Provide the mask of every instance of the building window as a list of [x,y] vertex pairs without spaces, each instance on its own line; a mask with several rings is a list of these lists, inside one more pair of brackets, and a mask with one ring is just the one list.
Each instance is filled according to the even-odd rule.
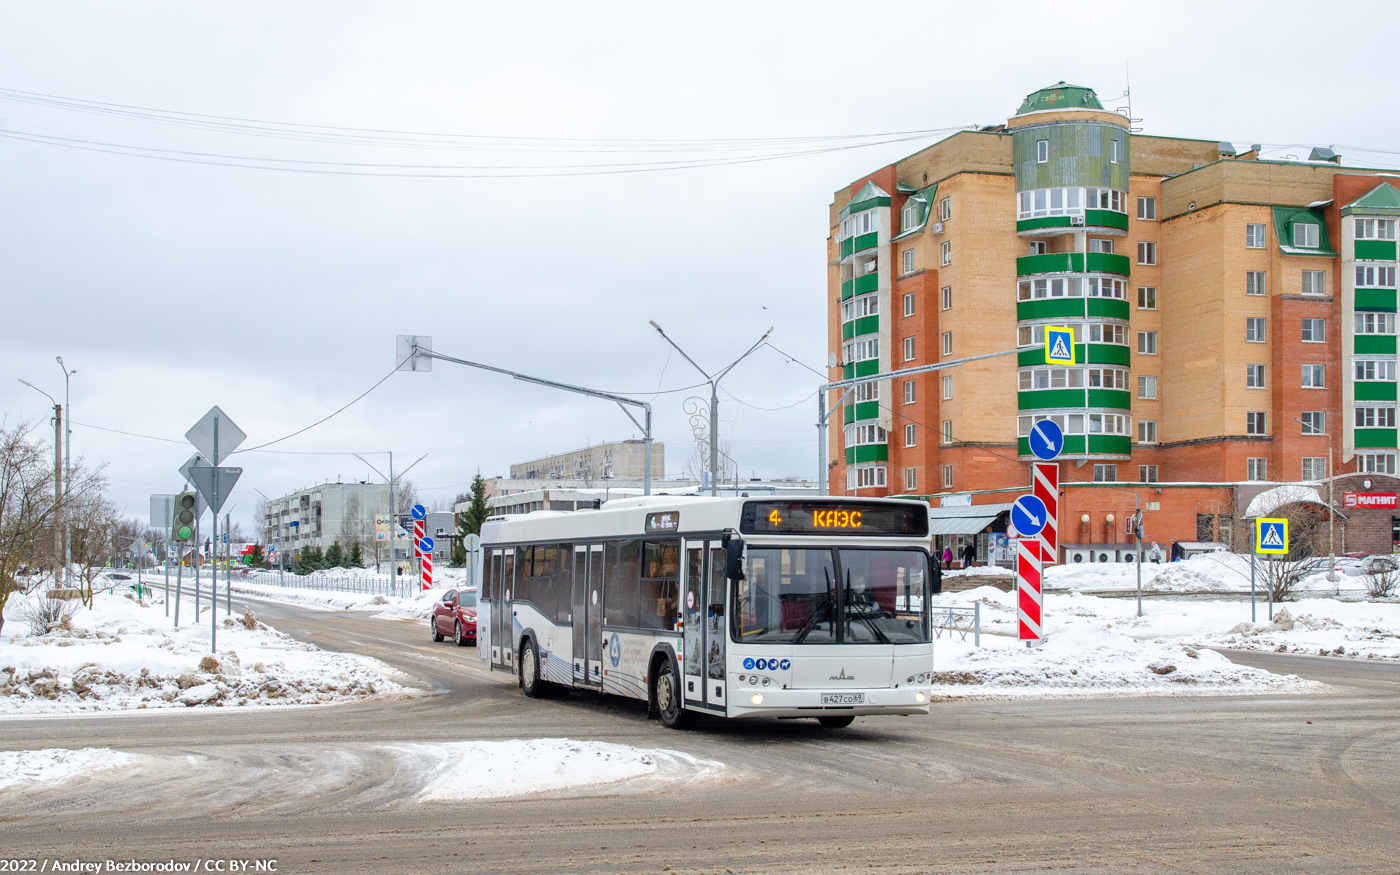
[[1138,264],[1143,265],[1154,265],[1157,263],[1156,242],[1143,241],[1138,243]]
[[1313,481],[1325,479],[1326,461],[1325,457],[1304,457],[1301,461],[1301,479],[1305,481]]
[[901,215],[901,227],[905,232],[915,227],[917,216],[917,208],[911,200],[902,210]]
[[1301,248],[1319,248],[1319,226],[1315,223],[1294,223],[1293,228],[1293,246]]
[[1246,295],[1255,296],[1262,296],[1266,294],[1266,273],[1263,271],[1246,271]]
[[1151,221],[1156,219],[1156,197],[1137,197],[1138,213],[1138,219]]
[[857,402],[875,401],[879,400],[879,382],[866,382],[855,385],[854,390],[855,398]]
[[1266,319],[1262,317],[1250,317],[1246,319],[1246,341],[1262,343],[1266,341]]
[[1154,465],[1139,465],[1139,482],[1154,483],[1158,482],[1158,466]]
[[915,311],[915,299],[914,292],[903,294],[903,315],[906,317],[914,315]]
[[1099,239],[1095,238],[1088,241],[1089,252],[1094,253],[1112,254],[1114,251],[1114,241],[1110,239]]
[[904,431],[904,447],[912,447],[916,446],[916,426],[913,424],[906,424]]
[[941,309],[946,311],[952,308],[952,286],[946,286],[941,288]]
[[1247,364],[1246,388],[1265,389],[1265,365],[1259,364]]
[[953,442],[953,422],[950,420],[945,420],[942,424],[942,443],[948,444]]
[[1247,413],[1246,434],[1254,436],[1262,436],[1267,434],[1266,427],[1266,413],[1261,411]]
[[1094,464],[1094,482],[1117,482],[1116,473],[1117,464]]
[[950,376],[944,376],[942,379],[942,396],[943,400],[951,400],[953,396],[953,378]]
[[939,200],[939,222],[948,221],[951,217],[951,197],[945,197]]
[[1306,318],[1301,320],[1301,338],[1302,342],[1313,343],[1325,343],[1325,319]]
[[1141,443],[1157,443],[1157,421],[1153,420],[1138,420],[1138,441]]
[[1355,314],[1355,334],[1378,334],[1391,335],[1395,334],[1396,314],[1392,313],[1359,312]]
[[943,482],[943,486],[950,489],[953,485],[953,467],[950,463],[946,465],[942,466]]
[[1302,373],[1301,387],[1306,388],[1325,388],[1325,365],[1319,364],[1301,365]]
[[1355,218],[1355,239],[1373,239],[1396,240],[1396,221],[1392,219]]
[[1147,287],[1138,287],[1138,309],[1143,310],[1157,310],[1157,291],[1156,287]]
[[1047,245],[1046,241],[1031,241],[1029,245],[1029,255],[1033,256],[1046,254],[1047,250]]
[[1267,479],[1266,458],[1256,458],[1252,457],[1247,459],[1247,475],[1246,479],[1250,481],[1262,481]]
[[916,393],[915,384],[915,380],[911,379],[903,382],[903,399],[905,404],[911,404],[915,403],[915,397]]
[[1299,420],[1301,424],[1301,434],[1308,435],[1325,434],[1325,413],[1322,411],[1305,411],[1301,413]]
[[1388,453],[1363,453],[1357,455],[1357,473],[1377,473],[1394,475],[1396,471],[1396,455],[1393,451]]
[[1359,287],[1377,287],[1394,288],[1396,284],[1396,272],[1394,266],[1356,265],[1355,270],[1355,285]]
[[861,466],[848,471],[848,488],[877,487],[882,487],[886,485],[886,469],[882,466]]
[[1265,247],[1265,224],[1247,224],[1246,229],[1246,244],[1247,248],[1259,248],[1261,249]]
[[873,293],[858,296],[845,301],[842,305],[842,321],[850,321],[854,319],[878,314],[878,294]]
[[953,350],[952,332],[944,332],[942,335],[942,355],[951,355]]
[[915,337],[907,337],[903,339],[903,358],[905,362],[914,360],[915,356]]
[[854,339],[843,344],[844,363],[849,364],[857,362],[878,359],[879,355],[878,344],[878,335],[872,335],[865,338]]
[[1326,295],[1326,272],[1318,270],[1303,270],[1302,275],[1302,282],[1301,293],[1307,295]]
[[1153,331],[1140,331],[1138,334],[1138,354],[1153,355],[1157,354],[1157,332]]
[[1110,139],[1110,163],[1115,164],[1119,162],[1119,151],[1120,145],[1118,139]]
[[1392,406],[1356,406],[1355,411],[1355,427],[1360,428],[1396,428],[1396,408]]
[[909,248],[902,251],[903,269],[903,274],[911,274],[914,270],[914,248]]
[[1048,163],[1049,144],[1048,140],[1038,140],[1036,144],[1036,157],[1037,163]]
[[1157,396],[1157,376],[1138,376],[1138,398],[1143,399],[1155,399]]
[[905,487],[906,491],[914,491],[917,487],[917,469],[912,467],[905,469]]
[[941,263],[945,266],[951,264],[951,241],[946,241],[941,244]]
[[1396,359],[1367,359],[1365,360],[1354,360],[1355,370],[1355,380],[1361,382],[1396,382]]

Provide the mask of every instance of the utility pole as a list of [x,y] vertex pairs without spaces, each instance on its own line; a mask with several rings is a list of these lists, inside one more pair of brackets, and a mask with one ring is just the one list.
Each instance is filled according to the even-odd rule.
[[[389,516],[389,558],[391,569],[391,591],[399,595],[399,588],[397,567],[394,552],[395,535],[397,527],[396,490],[396,480],[406,475],[410,469],[426,458],[427,454],[421,456],[396,476],[394,472],[392,451],[385,451],[389,458],[389,475],[386,479],[389,486],[390,511]],[[386,476],[360,455],[352,452],[352,454],[382,477]]]
[[56,360],[65,376],[65,397],[64,408],[68,415],[65,432],[64,463],[65,467],[64,506],[62,512],[63,519],[64,567],[63,581],[66,588],[69,580],[69,567],[71,563],[71,540],[69,526],[70,516],[65,505],[71,486],[71,434],[72,416],[69,389],[70,378],[77,371],[67,369],[60,355]]
[[709,422],[709,449],[710,493],[712,497],[718,495],[718,412],[717,388],[719,381],[738,364],[762,345],[775,328],[771,327],[749,349],[723,369],[712,376],[703,369],[674,342],[655,321],[651,319],[648,323],[708,381],[711,391]]
[[[19,379],[21,383],[41,393],[51,401],[54,411],[53,421],[54,427],[54,485],[55,517],[54,535],[55,563],[63,554],[63,528],[57,515],[63,514],[63,446],[62,437],[64,408],[52,396],[25,380]],[[59,582],[56,574],[55,583]]]

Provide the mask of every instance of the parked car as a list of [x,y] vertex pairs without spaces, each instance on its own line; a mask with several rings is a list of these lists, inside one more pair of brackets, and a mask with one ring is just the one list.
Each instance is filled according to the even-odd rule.
[[458,646],[475,646],[477,639],[476,612],[477,594],[475,589],[449,590],[439,602],[435,603],[431,619],[432,634],[434,642],[441,642],[449,635]]
[[1380,555],[1349,554],[1337,557],[1337,569],[1342,573],[1349,576],[1359,576],[1397,571],[1400,567],[1395,557],[1391,555]]

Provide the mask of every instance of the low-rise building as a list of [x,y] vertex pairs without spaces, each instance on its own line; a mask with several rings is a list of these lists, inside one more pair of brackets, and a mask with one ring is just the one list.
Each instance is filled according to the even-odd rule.
[[[510,475],[512,479],[572,480],[595,481],[622,479],[642,480],[645,470],[645,444],[641,439],[607,442],[510,466]],[[663,443],[653,442],[652,447],[651,469],[653,480],[665,477],[665,449]]]

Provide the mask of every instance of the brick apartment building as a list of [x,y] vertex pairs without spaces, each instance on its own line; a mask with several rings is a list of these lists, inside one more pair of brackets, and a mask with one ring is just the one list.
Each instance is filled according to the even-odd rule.
[[[828,345],[840,364],[828,371],[834,381],[1016,349],[1016,354],[861,386],[841,397],[830,434],[832,494],[926,495],[935,506],[1005,504],[1028,485],[1026,436],[1035,420],[1053,418],[1065,431],[1060,530],[1062,543],[1111,545],[1124,543],[1123,522],[1139,494],[1153,541],[1230,540],[1232,520],[1269,481],[1322,484],[1329,475],[1353,474],[1372,491],[1396,491],[1396,224],[1400,214],[1400,174],[1346,167],[1329,149],[1314,149],[1307,160],[1260,160],[1257,146],[1240,154],[1227,142],[1136,134],[1123,115],[1105,110],[1091,89],[1061,83],[1030,94],[1007,124],[960,132],[837,190],[830,208],[828,251]],[[1348,549],[1390,552],[1393,509],[1372,509]],[[1075,334],[1076,367],[1045,366],[1045,326],[1069,326]]]

